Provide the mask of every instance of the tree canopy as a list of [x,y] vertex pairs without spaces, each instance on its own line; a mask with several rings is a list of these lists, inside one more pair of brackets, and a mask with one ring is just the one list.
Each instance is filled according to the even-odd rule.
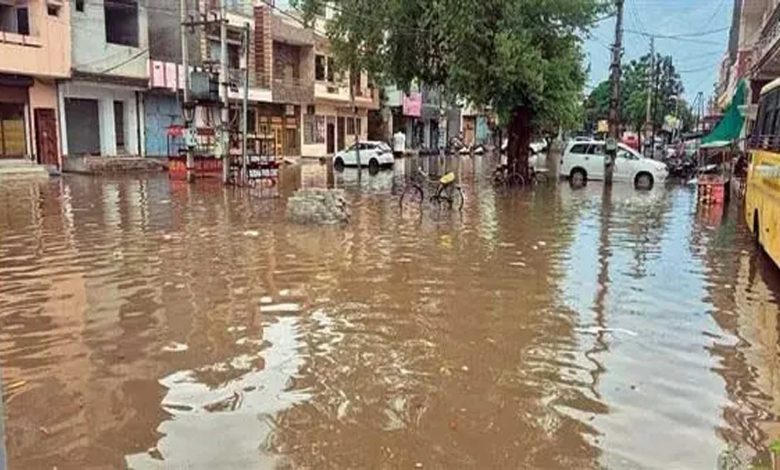
[[[624,72],[621,81],[621,114],[622,122],[635,130],[641,130],[646,120],[647,102],[650,76],[651,56],[647,54],[639,59],[630,61],[624,68]],[[663,124],[665,116],[674,114],[676,110],[686,126],[691,126],[691,115],[688,105],[681,99],[684,89],[681,79],[674,66],[671,56],[662,56],[657,53],[655,63],[656,90],[652,116],[655,125],[660,128]],[[610,82],[606,80],[597,85],[590,93],[585,104],[585,118],[589,123],[594,124],[599,120],[608,118],[610,91]],[[678,104],[677,99],[681,100]]]
[[[493,108],[510,126],[510,158],[525,152],[532,133],[577,123],[584,79],[582,38],[610,2],[603,0],[416,0],[332,0],[328,4],[335,14],[326,27],[337,63],[366,70],[383,80],[407,89],[415,82],[445,89],[450,96],[457,96],[478,105]],[[310,21],[324,8],[324,0],[296,0],[296,4]]]

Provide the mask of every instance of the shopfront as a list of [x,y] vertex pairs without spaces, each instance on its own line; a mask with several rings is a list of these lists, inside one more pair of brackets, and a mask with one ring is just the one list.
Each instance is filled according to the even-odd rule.
[[266,140],[272,141],[273,153],[277,156],[301,156],[301,133],[300,106],[287,104],[281,104],[261,103],[255,110],[256,116],[256,134]]
[[28,88],[33,80],[22,77],[0,77],[0,159],[25,158],[28,154],[26,124],[26,112],[28,101]]

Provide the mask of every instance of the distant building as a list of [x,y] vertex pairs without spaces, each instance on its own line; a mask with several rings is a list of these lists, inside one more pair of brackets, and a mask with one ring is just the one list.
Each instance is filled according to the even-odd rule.
[[62,133],[56,116],[62,111],[58,104],[56,81],[69,76],[71,66],[70,43],[70,13],[67,2],[39,0],[27,0],[14,2],[0,1],[0,159],[21,158],[51,165],[58,165],[60,156],[59,137]]
[[71,25],[72,74],[70,80],[61,82],[58,88],[61,111],[62,143],[63,153],[67,156],[93,155],[110,156],[143,154],[144,119],[142,105],[142,97],[147,88],[148,80],[149,39],[148,30],[148,8],[145,1],[129,0],[102,2],[74,0],[64,4],[70,9]]

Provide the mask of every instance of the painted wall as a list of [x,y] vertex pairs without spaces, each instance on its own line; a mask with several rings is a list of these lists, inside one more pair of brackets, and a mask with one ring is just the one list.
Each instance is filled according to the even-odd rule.
[[[66,98],[74,98],[93,99],[98,101],[100,148],[101,155],[108,156],[114,156],[118,154],[116,143],[114,107],[114,101],[122,101],[124,110],[124,124],[125,146],[126,153],[130,155],[137,155],[142,154],[143,147],[139,144],[139,132],[142,142],[144,133],[143,114],[136,104],[136,91],[142,90],[112,85],[103,85],[86,82],[72,81],[59,84],[60,109],[65,110],[64,102]],[[60,116],[60,120],[62,151],[64,155],[68,155],[67,129],[70,124],[78,126],[78,123],[67,123],[64,111]],[[94,132],[94,129],[83,129],[84,132]]]
[[[326,143],[302,145],[302,156],[307,157],[318,157],[327,156],[327,140],[329,137],[327,133],[327,123],[329,118],[335,118],[339,116],[348,117],[350,116],[339,111],[338,107],[330,104],[316,104],[316,115],[326,117]],[[368,125],[367,109],[358,109],[358,115],[362,118],[361,127],[360,140],[367,140]],[[354,140],[351,135],[345,135],[345,141],[346,145],[350,145]]]
[[69,2],[71,12],[72,66],[76,71],[136,78],[148,78],[149,41],[148,34],[148,23],[146,2],[139,2],[138,15],[138,47],[107,43],[106,36],[104,6],[103,2],[84,0],[84,12],[77,11],[75,1]]
[[176,97],[172,95],[159,95],[147,94],[144,100],[145,128],[145,147],[147,156],[168,156],[168,145],[167,128],[173,124],[182,125],[184,124],[181,112],[180,105],[177,101]]
[[54,17],[47,14],[45,0],[29,0],[29,7],[30,35],[26,36],[16,34],[0,32],[0,72],[15,73],[56,78],[63,78],[69,75],[71,66],[70,15],[68,1],[60,8],[58,16]]

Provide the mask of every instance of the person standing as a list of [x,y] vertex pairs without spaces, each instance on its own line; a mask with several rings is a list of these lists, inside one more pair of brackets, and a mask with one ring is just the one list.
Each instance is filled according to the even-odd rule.
[[405,153],[406,135],[400,130],[393,135],[393,148],[394,158],[398,159],[403,157]]

